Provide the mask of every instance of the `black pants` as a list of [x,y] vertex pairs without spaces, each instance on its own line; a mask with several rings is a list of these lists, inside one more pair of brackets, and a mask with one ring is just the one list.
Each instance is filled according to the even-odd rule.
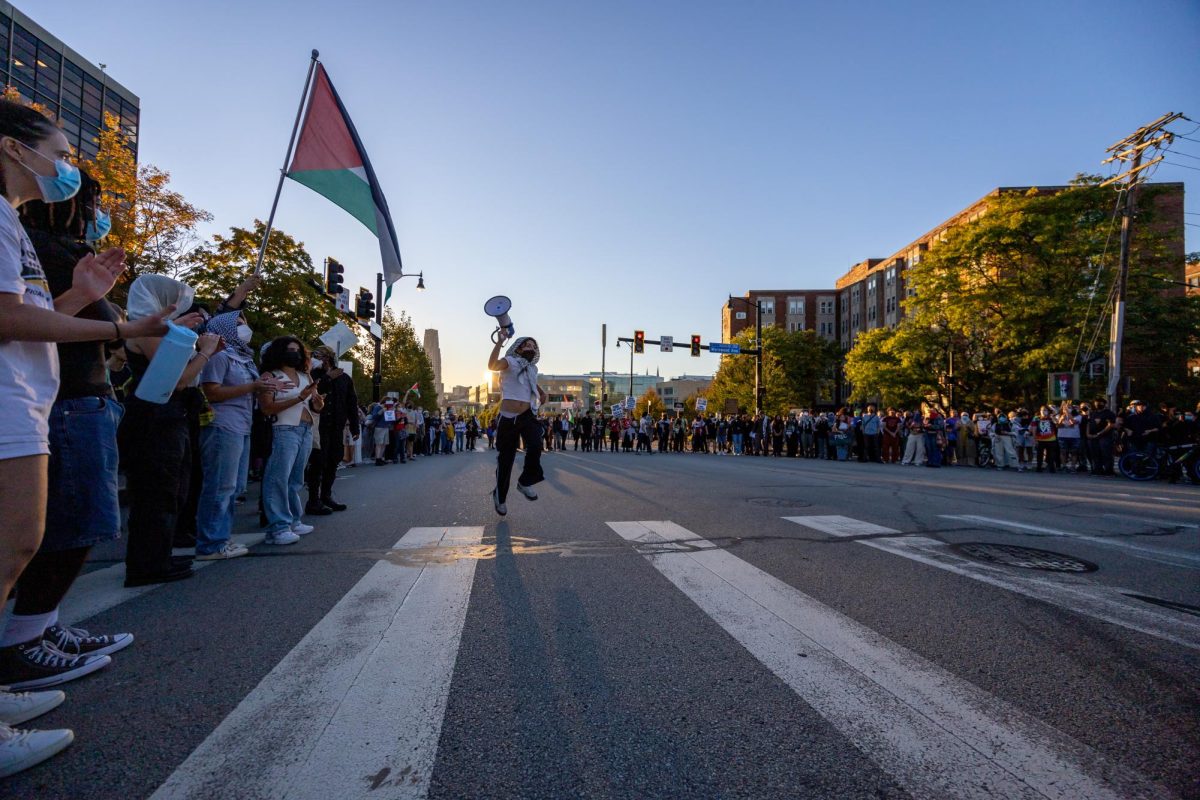
[[865,451],[867,459],[871,462],[878,463],[882,462],[881,451],[881,446],[882,434],[864,434]]
[[130,510],[128,523],[129,533],[126,556],[127,577],[143,577],[165,573],[171,569],[172,541],[179,515],[186,502],[190,483],[191,452],[186,411],[182,402],[174,399],[163,405],[153,404],[131,397],[120,427],[121,453],[127,476]]
[[1088,445],[1088,457],[1091,467],[1092,474],[1101,475],[1113,475],[1113,442],[1111,436],[1106,435],[1099,438],[1086,440]]
[[497,435],[498,460],[497,481],[498,500],[502,503],[506,501],[518,444],[523,441],[525,451],[522,472],[517,481],[522,485],[532,486],[544,480],[544,476],[540,463],[542,448],[543,429],[532,411],[527,410],[514,418],[499,417]]
[[332,487],[336,478],[337,468],[343,456],[341,446],[335,446],[334,436],[321,434],[320,448],[312,451],[306,469],[306,481],[308,488],[308,503],[315,506],[320,502],[332,499]]
[[1043,470],[1043,460],[1051,473],[1056,472],[1060,465],[1060,453],[1059,446],[1057,441],[1039,441],[1035,443],[1036,447],[1036,463],[1038,471]]

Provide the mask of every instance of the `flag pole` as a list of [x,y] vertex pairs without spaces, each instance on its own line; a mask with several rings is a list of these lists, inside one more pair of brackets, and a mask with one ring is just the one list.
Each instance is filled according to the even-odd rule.
[[315,68],[318,62],[319,51],[314,48],[311,52],[311,60],[305,83],[304,88],[286,153],[264,234],[257,258],[254,274],[260,274],[264,262],[266,250],[272,230],[274,218],[289,164],[295,144],[297,134],[305,106]]

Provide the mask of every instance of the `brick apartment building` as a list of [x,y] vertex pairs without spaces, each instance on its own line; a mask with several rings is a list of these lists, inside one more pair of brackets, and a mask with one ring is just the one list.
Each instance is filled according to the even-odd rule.
[[[1185,282],[1187,286],[1185,290],[1188,294],[1200,294],[1200,257],[1186,263],[1185,268]],[[1200,376],[1200,358],[1189,362],[1189,372],[1194,376]]]
[[[862,332],[881,327],[895,327],[904,316],[903,301],[913,293],[904,276],[954,226],[970,223],[986,213],[989,204],[1002,195],[1028,192],[1033,186],[997,188],[886,258],[869,258],[855,264],[836,281],[834,290],[751,290],[744,295],[751,304],[735,301],[722,305],[722,341],[728,341],[741,330],[754,325],[754,300],[761,299],[764,305],[764,326],[771,324],[786,330],[815,330],[849,350]],[[1189,285],[1187,291],[1200,291],[1200,261],[1187,264],[1185,277],[1183,183],[1156,183],[1146,185],[1157,190],[1153,196],[1158,227],[1171,234],[1170,255],[1180,270],[1172,279]],[[1039,192],[1050,194],[1066,190],[1066,186],[1036,187]],[[1186,290],[1181,284],[1163,290],[1165,294],[1181,294]],[[1137,355],[1130,354],[1128,367],[1136,367]],[[1200,362],[1192,362],[1191,369],[1200,373]],[[1136,268],[1136,254],[1131,269]]]
[[735,298],[722,306],[721,342],[729,342],[741,331],[755,326],[755,302],[762,301],[763,328],[774,326],[787,331],[812,330],[830,340],[835,340],[837,319],[836,294],[834,289],[798,290],[751,290],[744,295],[744,303]]

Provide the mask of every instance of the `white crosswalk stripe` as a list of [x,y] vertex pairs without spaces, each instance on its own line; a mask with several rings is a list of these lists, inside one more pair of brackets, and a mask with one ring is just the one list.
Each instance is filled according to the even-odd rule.
[[1086,746],[955,676],[674,523],[658,521],[608,522],[621,537],[635,543],[654,567],[886,772],[917,797],[994,798],[1152,798],[1169,794],[1140,776],[1108,763]]
[[1057,573],[1054,577],[1015,574],[1010,570],[975,562],[954,553],[941,541],[919,534],[905,534],[893,529],[844,516],[785,516],[790,521],[837,537],[874,537],[860,539],[858,543],[1020,594],[1084,615],[1169,641],[1193,649],[1200,649],[1200,621],[1175,612],[1162,610],[1127,596],[1136,592],[1095,582],[1083,576]]
[[[438,564],[380,560],[262,680],[153,795],[153,799],[321,800],[365,797],[421,798],[428,788],[477,560],[464,558]],[[398,549],[478,545],[484,530],[480,527],[413,528],[394,546]]]

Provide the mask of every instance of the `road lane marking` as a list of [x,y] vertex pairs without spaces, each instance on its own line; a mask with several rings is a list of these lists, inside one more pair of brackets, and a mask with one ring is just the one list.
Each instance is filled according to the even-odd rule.
[[975,515],[938,515],[942,518],[970,522],[989,527],[996,527],[1060,537],[1072,538],[1103,546],[1125,550],[1130,556],[1146,560],[1178,567],[1194,568],[1200,566],[1200,555],[1174,550],[1147,547],[1129,542],[1105,537],[1100,537],[1052,528]]
[[621,537],[636,544],[653,566],[873,761],[916,797],[995,798],[1147,798],[1163,796],[1163,790],[1135,773],[1108,762],[1090,748],[935,665],[723,549],[698,546],[706,540],[673,523],[661,521],[607,522]]
[[[153,795],[153,800],[232,798],[240,800],[318,800],[358,798],[422,798],[427,793],[477,562],[470,558],[439,565],[403,566],[381,559],[305,636],[195,750]],[[395,545],[395,549],[478,544],[483,536],[481,527],[413,528]],[[302,603],[303,593],[277,601]]]
[[974,561],[953,553],[945,543],[920,534],[904,534],[899,531],[843,516],[790,516],[783,519],[838,537],[861,536],[882,536],[887,538],[860,539],[858,543],[1004,589],[1084,615],[1175,643],[1191,649],[1200,650],[1200,623],[1185,616],[1164,612],[1127,597],[1133,590],[1099,584],[1081,576],[1063,573],[1051,577],[1015,573],[1011,570]]
[[1149,518],[1123,514],[1105,513],[1101,516],[1112,518],[1120,519],[1137,522],[1146,525],[1195,529],[1200,528],[1200,524],[1187,523],[1172,520]]

